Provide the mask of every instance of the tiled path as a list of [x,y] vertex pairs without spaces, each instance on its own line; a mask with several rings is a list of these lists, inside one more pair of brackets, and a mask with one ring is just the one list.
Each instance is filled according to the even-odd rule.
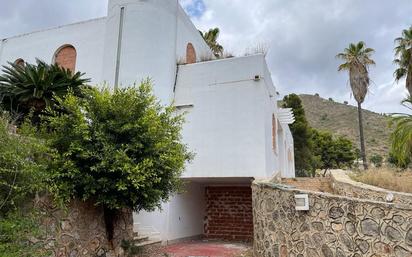
[[197,241],[193,242],[189,242],[176,244],[165,247],[163,251],[172,257],[238,257],[247,256],[246,253],[250,251],[251,247],[247,245],[243,244],[234,243],[230,243],[211,241]]

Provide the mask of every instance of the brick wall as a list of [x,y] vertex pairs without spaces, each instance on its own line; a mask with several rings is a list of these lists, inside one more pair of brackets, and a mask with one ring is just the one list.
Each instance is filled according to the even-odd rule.
[[207,213],[205,227],[205,236],[208,238],[213,238],[244,241],[251,241],[253,238],[253,224],[252,201],[251,187],[227,186],[223,186],[221,187],[206,187]]
[[59,66],[69,70],[73,72],[75,71],[76,59],[77,54],[75,48],[72,46],[68,46],[61,48],[56,54],[55,59],[55,63],[59,65]]

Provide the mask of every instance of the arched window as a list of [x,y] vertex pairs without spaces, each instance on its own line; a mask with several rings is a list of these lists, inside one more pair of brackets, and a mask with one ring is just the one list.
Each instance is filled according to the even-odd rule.
[[13,63],[20,66],[24,66],[25,65],[25,61],[22,59],[20,58],[18,59]]
[[57,50],[54,56],[54,63],[58,65],[63,68],[67,69],[73,72],[75,71],[76,62],[77,54],[76,49],[71,45],[64,45]]
[[187,64],[196,63],[196,52],[192,44],[193,43],[189,43],[187,44],[186,53],[186,62]]

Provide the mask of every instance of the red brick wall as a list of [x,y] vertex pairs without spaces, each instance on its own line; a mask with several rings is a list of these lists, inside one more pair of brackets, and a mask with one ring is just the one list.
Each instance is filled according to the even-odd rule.
[[207,213],[205,227],[205,236],[208,238],[215,238],[232,240],[249,241],[253,240],[253,220],[251,187],[227,186],[222,187],[206,187]]
[[77,54],[75,48],[72,46],[66,46],[62,48],[56,53],[55,59],[55,63],[59,65],[59,66],[69,70],[73,72],[75,71],[76,59]]

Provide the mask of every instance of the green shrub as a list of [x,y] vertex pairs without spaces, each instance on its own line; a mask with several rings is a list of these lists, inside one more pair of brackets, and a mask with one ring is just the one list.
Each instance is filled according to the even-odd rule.
[[29,126],[23,126],[16,135],[13,131],[12,126],[8,119],[4,115],[0,117],[0,217],[10,211],[15,210],[38,190],[42,190],[44,186],[43,182],[47,165],[47,161],[46,157],[47,149],[42,141],[28,135]]
[[382,156],[378,154],[375,154],[370,157],[370,161],[374,164],[375,167],[381,167],[383,163],[383,158]]
[[30,211],[28,215],[24,215],[20,212],[10,212],[5,216],[0,219],[0,257],[37,257],[50,256],[51,253],[44,249],[44,245],[42,241],[35,239],[38,238],[44,238],[44,235],[40,227],[39,215]]
[[74,198],[94,201],[96,205],[103,206],[109,241],[112,239],[113,226],[112,221],[120,209],[127,208],[137,211],[144,210],[153,210],[161,205],[161,201],[167,201],[171,195],[178,192],[182,183],[180,177],[186,163],[192,156],[188,151],[186,145],[181,143],[181,128],[183,121],[182,116],[177,115],[173,107],[162,107],[152,92],[152,88],[148,80],[139,87],[134,87],[112,91],[108,89],[87,89],[88,98],[80,99],[69,93],[64,99],[58,98],[59,105],[66,111],[58,113],[50,108],[46,109],[49,115],[44,117],[46,126],[42,131],[50,147],[56,150],[48,170],[50,176],[48,180],[49,190],[62,202],[67,202]]

